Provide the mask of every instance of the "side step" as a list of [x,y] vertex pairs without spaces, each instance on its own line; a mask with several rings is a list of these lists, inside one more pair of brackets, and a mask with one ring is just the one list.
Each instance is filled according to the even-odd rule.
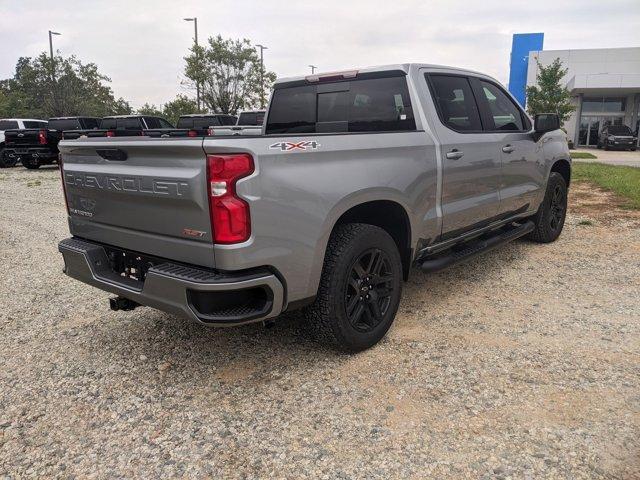
[[534,230],[535,226],[532,221],[528,221],[522,224],[483,240],[474,241],[467,246],[460,250],[450,252],[450,253],[423,261],[420,268],[425,272],[435,272],[484,252],[491,250],[527,234]]

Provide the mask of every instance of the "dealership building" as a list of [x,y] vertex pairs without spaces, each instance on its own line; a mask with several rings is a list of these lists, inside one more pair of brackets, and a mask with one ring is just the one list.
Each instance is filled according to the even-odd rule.
[[627,48],[558,50],[543,50],[543,33],[527,33],[513,35],[510,69],[509,90],[522,104],[526,105],[526,86],[536,85],[538,63],[546,67],[559,57],[563,67],[568,70],[562,81],[571,94],[571,100],[576,109],[564,124],[568,137],[577,146],[596,146],[598,135],[605,125],[627,125],[637,136],[640,125],[640,47]]

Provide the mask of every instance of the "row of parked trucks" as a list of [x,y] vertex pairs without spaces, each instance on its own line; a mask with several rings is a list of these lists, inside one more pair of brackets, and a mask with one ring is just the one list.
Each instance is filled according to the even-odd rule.
[[217,135],[248,135],[261,133],[264,110],[242,111],[238,117],[227,114],[194,114],[181,116],[175,126],[162,117],[142,115],[127,115],[98,118],[81,116],[52,118],[47,121],[35,119],[0,119],[0,168],[12,167],[21,162],[27,169],[36,169],[41,166],[56,163],[59,155],[58,144],[62,139],[137,136],[168,138],[173,137],[199,137]]

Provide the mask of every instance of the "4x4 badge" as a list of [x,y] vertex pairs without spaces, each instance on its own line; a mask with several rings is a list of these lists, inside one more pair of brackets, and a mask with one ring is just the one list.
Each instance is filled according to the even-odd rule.
[[310,149],[314,150],[319,148],[321,145],[315,141],[302,141],[298,142],[281,142],[275,143],[269,146],[270,149],[278,149],[284,152],[300,150],[303,151]]

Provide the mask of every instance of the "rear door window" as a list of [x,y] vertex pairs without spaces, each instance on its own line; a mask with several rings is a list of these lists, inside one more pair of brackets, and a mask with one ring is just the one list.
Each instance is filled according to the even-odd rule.
[[241,113],[239,119],[238,125],[253,126],[257,125],[257,114],[254,112],[249,112],[245,113]]
[[17,121],[5,120],[0,120],[0,130],[2,131],[12,129],[18,129],[19,127],[18,123]]
[[224,116],[218,117],[219,121],[222,126],[228,126],[235,125],[237,121],[237,117],[229,115],[228,116]]
[[96,118],[85,118],[81,120],[84,125],[83,129],[94,129],[98,128],[100,120]]
[[426,74],[426,76],[439,117],[443,124],[456,131],[482,131],[482,126],[478,109],[469,80],[463,76],[432,74]]
[[193,128],[198,129],[206,129],[213,126],[220,126],[220,122],[218,117],[202,117],[198,118],[195,118],[193,122]]
[[[142,123],[142,119],[138,117],[132,118],[121,118],[117,119],[117,129],[134,130],[139,130],[143,128]],[[159,128],[159,126],[155,127],[147,127],[150,128]]]
[[410,131],[416,128],[405,75],[380,78],[372,78],[322,84],[280,88],[275,90],[271,103],[266,130],[266,134],[295,133],[381,132]]
[[51,119],[48,125],[50,129],[59,131],[80,129],[81,127],[79,119]]
[[100,129],[116,129],[117,127],[117,119],[115,118],[103,118],[101,121],[100,125]]

